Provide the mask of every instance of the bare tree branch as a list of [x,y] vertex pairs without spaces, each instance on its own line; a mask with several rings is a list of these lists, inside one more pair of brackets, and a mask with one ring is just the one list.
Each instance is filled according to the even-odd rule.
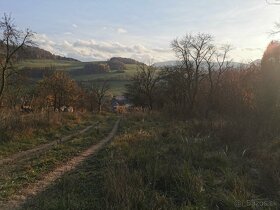
[[24,32],[17,29],[11,16],[11,15],[4,14],[0,22],[0,45],[1,49],[4,51],[1,57],[1,54],[0,56],[0,99],[1,99],[5,90],[5,88],[7,84],[7,79],[17,72],[15,67],[13,64],[15,61],[15,56],[17,52],[25,46],[31,45],[32,44],[32,40],[33,32],[28,29],[27,28]]

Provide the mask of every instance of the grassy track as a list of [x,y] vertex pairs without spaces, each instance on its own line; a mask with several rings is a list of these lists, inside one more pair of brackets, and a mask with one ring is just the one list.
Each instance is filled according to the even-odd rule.
[[105,136],[111,128],[114,121],[114,116],[101,116],[95,119],[99,120],[99,125],[98,129],[93,129],[71,140],[61,144],[59,144],[46,151],[41,154],[33,156],[27,160],[19,160],[13,164],[9,164],[1,166],[0,179],[0,201],[4,201],[14,194],[18,190],[34,182],[42,177],[43,175],[52,170],[57,166],[63,163],[83,150],[99,140]]
[[[22,133],[11,141],[4,141],[0,143],[0,158],[3,159],[11,155],[16,153],[34,148],[39,145],[55,140],[58,140],[64,136],[66,136],[76,132],[84,127],[88,126],[94,121],[98,122],[98,117],[88,117],[82,121],[76,120],[75,116],[67,113],[54,113],[49,117],[54,118],[59,118],[63,124],[63,125],[54,127],[48,126],[48,128],[45,127],[42,122],[36,124],[42,124],[42,126],[31,132],[33,133],[24,135]],[[35,118],[39,118],[45,120],[46,116],[42,116],[42,114],[34,114],[29,115],[23,115],[24,121],[31,121]]]
[[226,151],[219,145],[215,139],[205,134],[197,135],[197,127],[191,123],[167,121],[157,116],[149,116],[139,114],[129,117],[122,121],[120,132],[111,145],[103,150],[97,155],[88,160],[76,170],[65,175],[50,188],[25,204],[24,209],[148,209],[236,209],[238,202],[245,205],[248,200],[262,199],[272,201],[272,205],[268,208],[262,207],[262,209],[276,209],[280,199],[269,194],[261,194],[260,189],[264,183],[256,181],[250,173],[250,168],[257,165],[252,160],[239,157],[233,152]]

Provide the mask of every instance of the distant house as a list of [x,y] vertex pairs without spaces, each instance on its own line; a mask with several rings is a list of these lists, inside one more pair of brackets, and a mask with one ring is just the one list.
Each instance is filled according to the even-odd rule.
[[111,102],[112,111],[116,112],[118,108],[118,107],[122,106],[123,107],[129,108],[131,105],[128,99],[124,96],[114,96]]

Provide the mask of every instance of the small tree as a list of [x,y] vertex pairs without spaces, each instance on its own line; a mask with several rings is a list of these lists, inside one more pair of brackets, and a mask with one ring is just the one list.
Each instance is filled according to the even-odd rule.
[[80,89],[74,80],[71,79],[68,75],[63,72],[59,71],[55,71],[55,72],[45,78],[39,82],[39,91],[41,96],[44,97],[46,102],[53,107],[54,110],[60,109],[60,107],[65,106],[73,105],[78,99],[79,101],[80,93]]
[[189,113],[191,114],[194,110],[196,103],[199,86],[201,82],[206,76],[206,72],[203,66],[203,62],[208,56],[210,54],[213,47],[213,37],[208,34],[202,34],[198,33],[200,34],[194,35],[188,34],[181,39],[175,39],[171,44],[172,47],[177,57],[181,62],[180,69],[185,72],[183,74],[186,79],[186,83],[187,89],[181,91],[186,91],[187,101]]
[[34,88],[28,88],[26,84],[27,84],[28,81],[26,77],[20,74],[12,77],[11,77],[7,83],[7,86],[4,93],[3,92],[2,101],[10,107],[14,109],[16,108],[16,107],[21,101],[24,95],[28,94]]
[[144,106],[148,106],[150,110],[152,110],[155,102],[155,97],[157,85],[160,80],[160,78],[156,71],[155,67],[151,65],[148,66],[144,64],[139,64],[137,69],[137,73],[132,77],[132,83],[128,85],[127,86],[127,92],[126,94],[129,99],[133,102],[138,105]]
[[183,116],[188,113],[187,112],[187,106],[188,108],[187,101],[187,95],[188,83],[187,79],[185,75],[185,71],[181,68],[176,67],[178,66],[173,67],[167,66],[161,72],[161,80],[162,80],[161,84],[160,89],[164,94],[164,101],[165,99],[164,107],[170,109],[170,110],[174,116]]
[[[216,94],[223,75],[231,67],[231,63],[228,59],[228,55],[230,51],[230,46],[226,45],[217,48],[214,44],[214,40],[212,36],[208,34],[201,34],[199,33],[195,35],[188,34],[181,39],[175,39],[171,44],[172,47],[176,55],[180,62],[180,65],[175,70],[167,71],[166,79],[170,86],[169,91],[173,88],[177,89],[180,94],[173,91],[171,91],[177,106],[178,106],[178,102],[182,110],[186,110],[189,116],[192,116],[202,105],[205,97],[207,98],[206,102],[206,116],[208,116],[209,111],[214,109],[214,97]],[[167,77],[171,75],[171,79]]]
[[28,45],[32,44],[31,37],[32,39],[33,34],[28,28],[24,31],[18,30],[14,24],[14,22],[10,15],[4,14],[4,15],[0,22],[0,78],[0,101],[2,97],[4,92],[7,85],[7,80],[18,71],[14,64],[17,60],[17,56],[16,56],[19,50]]
[[207,95],[208,101],[208,102],[206,110],[206,117],[208,117],[210,111],[214,109],[214,97],[217,92],[221,82],[223,76],[225,72],[232,68],[231,62],[232,61],[228,60],[228,55],[231,49],[230,45],[223,45],[222,47],[218,48],[217,48],[213,46],[210,50],[208,54],[209,55],[206,55],[204,59],[206,63],[206,67],[208,72],[207,77],[209,86],[208,97]]
[[105,98],[108,94],[109,89],[110,91],[110,85],[109,87],[108,81],[103,81],[100,85],[94,84],[92,84],[90,88],[90,92],[92,96],[96,102],[96,103],[98,107],[98,112],[101,113],[102,109],[103,106],[105,102]]

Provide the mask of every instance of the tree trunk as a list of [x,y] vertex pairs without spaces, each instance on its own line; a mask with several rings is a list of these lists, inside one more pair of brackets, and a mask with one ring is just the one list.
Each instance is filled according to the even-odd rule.
[[6,70],[2,69],[1,75],[1,79],[0,94],[0,104],[2,100],[1,101],[5,87],[5,81],[6,83],[5,78],[5,71]]
[[97,105],[99,106],[99,113],[101,113],[102,109],[102,105],[101,104]]
[[152,96],[149,96],[149,109],[152,110],[153,110],[153,100]]
[[102,110],[102,100],[103,99],[99,98],[98,103],[98,110],[100,114]]

